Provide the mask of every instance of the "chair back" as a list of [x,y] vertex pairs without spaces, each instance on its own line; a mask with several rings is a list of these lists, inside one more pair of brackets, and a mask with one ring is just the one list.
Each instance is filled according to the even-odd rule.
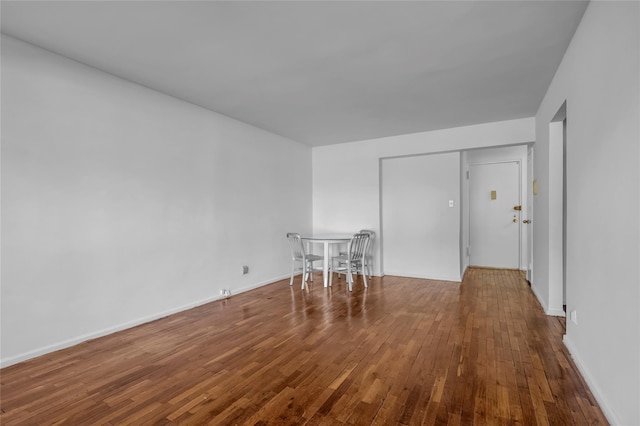
[[367,245],[367,249],[365,255],[368,256],[372,256],[375,237],[376,233],[372,230],[363,229],[358,232],[362,233],[366,233],[369,234],[369,240]]
[[358,260],[362,260],[366,254],[367,247],[370,237],[368,233],[358,233],[353,235],[348,246],[348,251],[347,253],[348,257],[351,261]]
[[287,233],[286,235],[290,246],[293,260],[298,260],[305,259],[306,255],[304,247],[300,234],[296,233]]

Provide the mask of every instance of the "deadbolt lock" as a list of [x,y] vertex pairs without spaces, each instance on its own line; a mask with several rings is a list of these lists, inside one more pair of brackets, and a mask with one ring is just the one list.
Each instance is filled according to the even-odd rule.
[[513,209],[517,211],[521,211],[522,210],[522,206],[520,205],[516,205],[518,206],[514,206]]

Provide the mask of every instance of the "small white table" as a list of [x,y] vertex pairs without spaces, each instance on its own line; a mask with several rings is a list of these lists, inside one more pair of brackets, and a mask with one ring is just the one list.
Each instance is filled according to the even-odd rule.
[[328,287],[329,275],[329,269],[330,253],[329,246],[332,244],[342,244],[347,243],[351,240],[352,234],[318,234],[311,236],[302,236],[302,240],[312,243],[323,243],[323,281],[324,287]]

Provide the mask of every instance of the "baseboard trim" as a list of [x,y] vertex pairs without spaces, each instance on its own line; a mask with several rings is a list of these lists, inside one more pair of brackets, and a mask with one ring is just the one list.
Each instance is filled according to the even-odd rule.
[[461,282],[460,276],[429,276],[418,274],[408,274],[403,272],[397,271],[385,271],[385,275],[405,277],[438,281],[447,281],[459,283]]
[[544,300],[540,295],[536,286],[535,285],[531,285],[530,287],[534,295],[538,301],[544,312],[546,313],[548,312],[548,308]]
[[566,314],[564,310],[560,309],[549,309],[545,311],[546,315],[551,316],[562,317],[566,317]]
[[[198,307],[224,298],[224,296],[216,295],[164,311],[148,316],[93,332],[82,335],[66,340],[39,348],[0,360],[0,368],[4,368],[31,359],[53,352],[71,347],[81,343],[151,322],[164,317]],[[230,297],[248,291],[289,278],[290,274],[284,275],[260,282],[238,289],[234,289]]]
[[622,425],[623,423],[618,419],[604,395],[592,379],[592,376],[581,360],[574,346],[566,334],[563,338],[563,343],[571,356],[573,361],[599,405],[603,413],[611,425]]

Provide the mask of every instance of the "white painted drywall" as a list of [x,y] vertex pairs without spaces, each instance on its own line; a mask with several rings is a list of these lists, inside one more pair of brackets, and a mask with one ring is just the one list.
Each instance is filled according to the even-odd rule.
[[[2,365],[8,364],[217,298],[224,287],[235,293],[287,276],[290,269],[289,250],[284,236],[287,231],[309,232],[311,228],[311,148],[128,82],[3,35],[2,40]],[[249,275],[241,276],[242,264],[250,266]]]
[[[529,143],[534,142],[535,128],[533,118],[523,119],[469,126],[341,144],[318,147],[314,147],[312,152],[313,172],[313,224],[314,232],[353,232],[362,228],[375,230],[379,235],[381,220],[381,184],[380,169],[382,159],[395,157],[458,151],[475,148],[482,148]],[[376,239],[374,250],[376,275],[383,275],[380,259],[380,239]]]
[[[385,274],[453,281],[460,281],[459,244],[460,222],[460,153],[447,153],[386,159],[382,161],[381,179],[382,183],[382,229],[383,263]],[[453,201],[453,207],[449,206],[449,201]]]
[[640,268],[640,201],[640,110],[639,106],[640,76],[639,38],[640,6],[639,2],[591,2],[535,117],[537,136],[535,170],[539,192],[534,201],[536,228],[534,243],[535,279],[532,284],[538,296],[550,306],[553,289],[549,289],[551,262],[547,255],[562,256],[556,240],[560,237],[552,228],[552,212],[559,210],[551,198],[552,188],[559,185],[558,174],[549,170],[554,161],[549,144],[549,124],[566,99],[567,135],[567,235],[566,284],[567,310],[577,310],[577,325],[567,319],[565,342],[611,424],[640,425]]

